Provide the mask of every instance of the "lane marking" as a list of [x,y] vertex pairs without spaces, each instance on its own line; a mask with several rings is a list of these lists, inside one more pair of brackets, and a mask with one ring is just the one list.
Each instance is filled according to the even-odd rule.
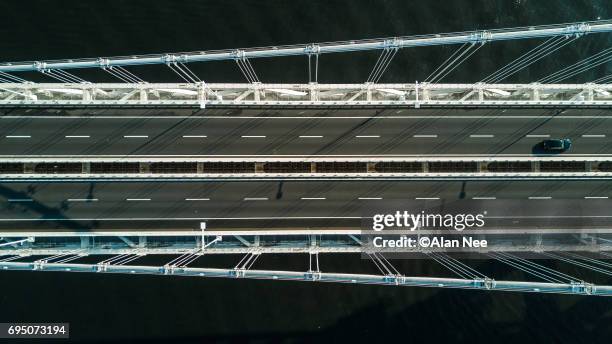
[[607,199],[610,197],[606,196],[586,196],[583,198],[588,199]]
[[[476,157],[481,158],[511,157],[518,158],[539,158],[531,154],[467,154],[437,154],[433,155],[415,154],[321,154],[309,155],[287,154],[274,154],[270,155],[250,154],[211,154],[207,155],[189,154],[171,154],[161,155],[157,154],[133,155],[128,156],[139,158],[143,157],[150,158],[174,158],[178,157],[191,158],[242,158],[246,157],[265,158],[315,158],[319,157],[334,158],[376,158],[380,157],[397,158],[420,158],[431,159],[451,157],[468,158]],[[80,158],[126,158],[126,155],[101,154],[81,155],[71,154],[73,155],[59,154],[45,155],[39,154],[37,155],[0,155],[0,159],[13,158]],[[612,157],[612,154],[604,154],[590,153],[576,154],[568,153],[562,155],[580,158],[587,157]]]
[[185,198],[185,201],[208,201],[211,199],[209,198]]
[[65,138],[90,138],[90,135],[66,135]]
[[31,138],[31,136],[29,135],[8,135],[4,137],[8,138]]
[[326,198],[324,197],[301,197],[301,200],[326,200]]
[[149,198],[127,198],[126,201],[151,201],[151,199]]
[[548,134],[530,134],[525,136],[528,138],[548,138],[551,136]]
[[8,202],[33,202],[33,199],[7,199]]
[[384,198],[380,197],[358,197],[359,200],[381,200]]
[[71,202],[95,202],[99,200],[96,198],[92,198],[94,199],[69,199],[66,201]]
[[582,134],[584,135],[580,135],[584,138],[604,138],[607,136],[604,134]]
[[247,201],[266,201],[269,199],[266,197],[246,197],[242,200]]
[[[373,114],[369,116],[331,116],[327,117],[313,116],[283,116],[267,117],[249,116],[229,117],[232,119],[278,120],[287,119],[309,119],[324,120],[347,119],[370,119],[374,118],[379,119],[442,119],[446,118],[453,119],[490,119],[491,115],[406,115],[398,116],[394,115],[386,116],[377,116]],[[1,116],[0,120],[23,119],[61,119],[65,120],[82,119],[120,119],[124,120],[131,119],[173,119],[180,120],[185,119],[189,120],[210,119],[227,120],[228,116],[219,115],[197,116],[186,116],[182,115],[168,116],[114,116],[100,115],[98,116]],[[612,115],[563,115],[559,116],[541,115],[503,115],[494,117],[497,119],[611,119]]]
[[492,138],[495,136],[491,134],[474,134],[469,136],[471,137],[469,138]]
[[323,138],[323,136],[319,135],[300,135],[299,138]]
[[380,135],[357,135],[354,137],[359,138],[380,138]]
[[207,135],[184,135],[181,137],[186,138],[207,138]]
[[434,134],[430,135],[413,135],[414,138],[437,138],[438,136],[437,134]]
[[495,197],[472,197],[472,199],[477,200],[494,200],[497,198]]
[[438,200],[441,198],[437,197],[416,197],[415,200]]
[[245,138],[266,138],[266,136],[264,135],[243,135],[240,137]]
[[545,200],[552,199],[552,197],[550,196],[532,196],[528,197],[528,199],[533,200]]
[[148,135],[125,135],[122,137],[127,138],[148,138]]

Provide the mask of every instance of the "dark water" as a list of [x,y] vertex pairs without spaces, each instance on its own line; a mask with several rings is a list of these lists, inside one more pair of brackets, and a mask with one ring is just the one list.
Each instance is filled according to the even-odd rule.
[[[220,340],[228,342],[285,340],[289,342],[336,341],[377,342],[395,340],[406,342],[470,342],[609,343],[612,336],[612,303],[609,299],[527,294],[487,293],[471,291],[300,283],[77,274],[2,272],[0,276],[0,321],[62,321],[71,323],[73,339],[88,341],[119,341],[126,338],[139,342],[190,342]],[[5,61],[200,50],[354,39],[567,22],[612,17],[612,3],[608,0],[565,0],[561,1],[495,0],[367,1],[363,0],[263,1],[4,1],[0,1],[0,60]],[[382,81],[411,82],[424,79],[433,68],[452,52],[451,47],[401,51]],[[482,48],[478,56],[449,77],[447,81],[476,81],[532,45],[500,43]],[[376,53],[343,56],[323,56],[321,60],[320,82],[362,82],[376,58]],[[610,35],[588,38],[516,76],[520,79],[542,76],[610,44]],[[262,81],[307,81],[305,58],[288,58],[282,61],[252,61]],[[242,81],[238,70],[231,62],[192,67],[206,81]],[[143,67],[132,71],[151,81],[176,80],[168,71]],[[323,262],[323,270],[341,262]],[[593,75],[585,74],[574,81],[582,81]],[[606,73],[603,65],[596,73]]]

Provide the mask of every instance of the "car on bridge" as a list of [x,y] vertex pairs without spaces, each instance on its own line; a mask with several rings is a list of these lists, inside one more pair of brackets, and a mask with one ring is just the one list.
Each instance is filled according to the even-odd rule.
[[564,139],[552,139],[546,140],[541,143],[541,146],[544,151],[551,152],[562,152],[566,151],[570,149],[572,145],[572,143],[571,139],[567,138],[562,138]]

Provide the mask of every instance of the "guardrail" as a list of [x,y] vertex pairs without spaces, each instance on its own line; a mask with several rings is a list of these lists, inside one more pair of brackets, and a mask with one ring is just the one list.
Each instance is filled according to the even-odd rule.
[[497,158],[493,157],[433,158],[393,157],[364,159],[354,158],[346,162],[341,158],[313,158],[317,161],[304,161],[293,158],[284,158],[280,161],[269,161],[265,160],[243,161],[238,158],[216,161],[212,158],[154,158],[153,162],[145,158],[92,158],[85,160],[76,157],[66,158],[0,158],[0,181],[35,180],[169,180],[174,179],[197,180],[212,180],[216,179],[229,180],[240,179],[263,180],[286,179],[387,179],[391,178],[408,179],[538,179],[580,179],[584,178],[603,179],[612,179],[612,160],[604,157],[591,157],[582,161],[580,157],[569,158],[557,156],[555,157],[515,157]]

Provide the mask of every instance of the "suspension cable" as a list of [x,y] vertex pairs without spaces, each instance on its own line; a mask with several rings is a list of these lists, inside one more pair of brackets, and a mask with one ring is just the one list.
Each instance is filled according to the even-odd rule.
[[567,258],[557,254],[544,252],[540,253],[551,258],[560,260],[574,265],[588,269],[593,271],[612,276],[612,271],[608,270],[589,264],[580,262],[580,261],[573,259]]
[[578,74],[582,72],[593,68],[612,60],[612,46],[594,55],[575,63],[537,81],[539,82],[546,83],[556,83],[559,81],[569,78]]
[[259,79],[250,62],[249,59],[245,58],[238,58],[240,59],[236,59],[236,63],[237,63],[241,71],[247,80],[248,82],[252,83],[259,82]]
[[575,41],[580,37],[575,37],[571,39],[560,37],[556,37],[558,38],[546,40],[548,44],[538,46],[531,51],[538,49],[532,55],[529,51],[530,56],[524,59],[522,56],[510,63],[512,65],[505,71],[498,74],[494,73],[494,77],[485,79],[481,82],[492,83],[496,83],[510,76],[527,67],[567,45]]
[[0,78],[2,78],[4,82],[4,80],[8,80],[7,83],[16,82],[21,83],[25,83],[28,81],[26,80],[21,78],[5,72],[0,71]]
[[126,83],[145,83],[145,81],[140,78],[126,69],[120,66],[102,66],[101,68],[108,73],[116,78],[117,78]]
[[608,81],[612,80],[612,74],[605,76],[597,79],[591,82],[594,83],[608,83]]
[[484,83],[489,83],[498,81],[502,79],[506,76],[510,75],[510,73],[517,72],[519,68],[523,67],[523,65],[542,54],[551,49],[563,39],[560,37],[553,37],[548,39],[534,48],[525,53],[491,74],[480,81]]
[[435,83],[441,80],[453,71],[470,57],[483,46],[485,42],[478,43],[474,42],[469,44],[466,48],[464,48],[465,44],[457,50],[463,50],[455,56],[452,60],[450,58],[445,61],[446,66],[442,68],[436,73],[429,76],[426,80],[426,82]]
[[382,51],[377,60],[367,80],[368,83],[377,83],[385,72],[400,48],[394,47],[390,48],[387,48]]

